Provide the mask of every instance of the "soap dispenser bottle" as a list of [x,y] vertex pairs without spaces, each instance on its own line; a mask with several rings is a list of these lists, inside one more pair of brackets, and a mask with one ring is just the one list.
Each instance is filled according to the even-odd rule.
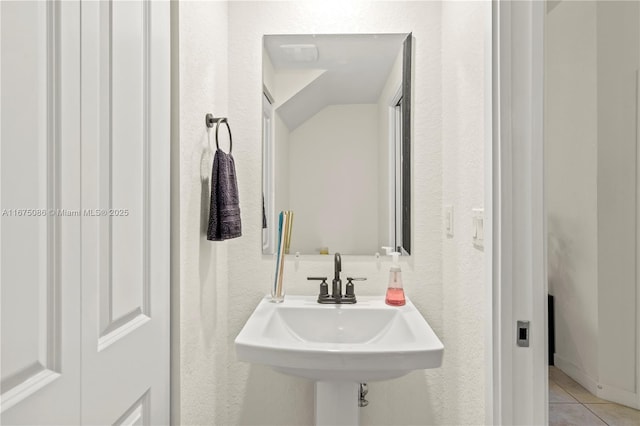
[[405,296],[402,283],[401,270],[399,264],[399,260],[400,252],[391,252],[392,260],[392,265],[390,269],[388,287],[385,300],[385,303],[392,306],[401,306],[405,305]]

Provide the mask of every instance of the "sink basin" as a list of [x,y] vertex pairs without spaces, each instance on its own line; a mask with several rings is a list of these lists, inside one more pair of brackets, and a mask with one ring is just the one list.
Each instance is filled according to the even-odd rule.
[[258,305],[235,340],[238,359],[242,361],[267,365],[282,373],[322,381],[364,382],[397,378],[417,369],[437,368],[441,365],[444,347],[429,325],[409,299],[404,307],[394,307],[386,305],[382,297],[360,297],[355,305],[319,305],[314,296],[286,296],[284,303],[272,303],[267,296]]

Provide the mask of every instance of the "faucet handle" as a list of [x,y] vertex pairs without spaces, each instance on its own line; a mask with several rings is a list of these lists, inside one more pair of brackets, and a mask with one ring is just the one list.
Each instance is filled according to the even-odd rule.
[[345,289],[345,293],[344,300],[345,298],[345,303],[356,303],[355,291],[353,281],[363,281],[367,279],[368,278],[352,277],[347,277],[347,283]]
[[322,304],[322,301],[330,298],[328,291],[327,277],[307,277],[308,281],[309,280],[321,281],[320,286],[320,292],[318,296],[318,302]]

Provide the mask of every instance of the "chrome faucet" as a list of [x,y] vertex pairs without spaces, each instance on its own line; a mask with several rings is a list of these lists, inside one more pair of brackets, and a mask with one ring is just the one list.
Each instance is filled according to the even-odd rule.
[[348,277],[344,296],[342,293],[342,282],[340,277],[341,269],[341,256],[339,253],[335,253],[334,258],[334,278],[332,284],[332,294],[329,295],[328,290],[327,277],[308,277],[308,280],[316,280],[321,281],[320,290],[317,301],[322,304],[352,304],[356,303],[356,299],[353,281],[362,281],[367,279],[365,278],[354,278]]

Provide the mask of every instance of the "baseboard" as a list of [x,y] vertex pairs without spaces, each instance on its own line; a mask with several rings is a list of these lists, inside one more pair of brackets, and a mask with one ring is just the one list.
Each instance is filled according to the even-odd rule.
[[554,360],[555,366],[581,385],[591,393],[594,395],[598,396],[598,381],[589,376],[587,373],[571,362],[560,356],[556,353],[554,356]]
[[610,401],[636,409],[640,409],[640,405],[638,395],[634,393],[609,386],[608,385],[600,384],[601,388],[597,395],[600,398],[605,400]]
[[586,373],[574,364],[567,360],[557,354],[554,354],[554,360],[555,366],[581,385],[591,393],[601,399],[614,402],[623,405],[636,409],[640,409],[640,399],[638,395],[634,393],[607,385],[601,384]]

